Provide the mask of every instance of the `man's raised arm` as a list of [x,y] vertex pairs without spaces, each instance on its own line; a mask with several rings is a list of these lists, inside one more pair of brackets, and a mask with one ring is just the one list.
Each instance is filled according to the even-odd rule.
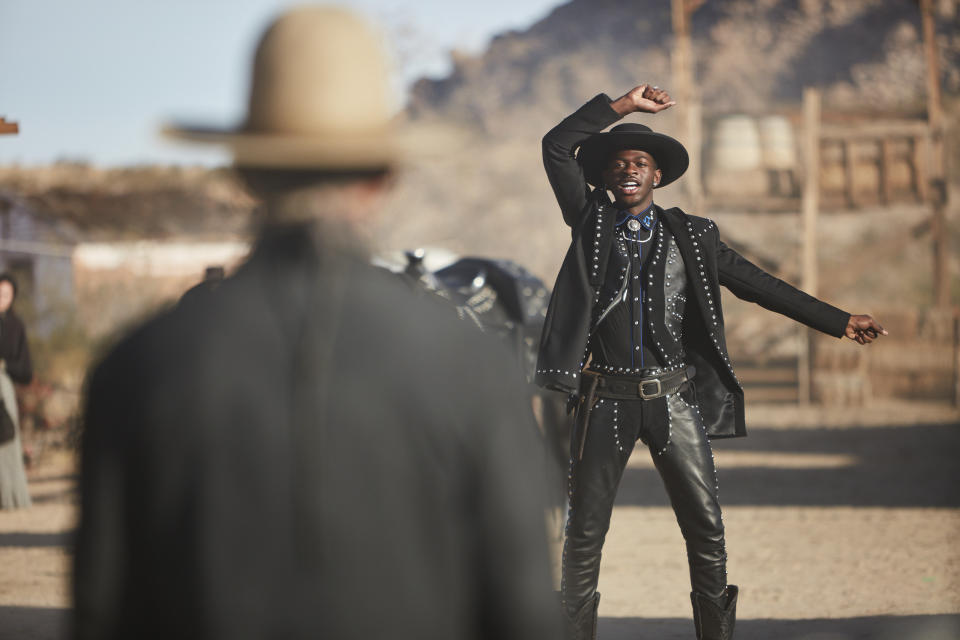
[[543,138],[542,147],[544,166],[565,221],[569,226],[574,227],[580,222],[580,216],[586,204],[589,191],[581,169],[574,154],[575,150],[585,138],[602,130],[630,113],[637,112],[656,113],[676,104],[665,91],[642,83],[613,102],[606,94],[599,94],[551,129]]

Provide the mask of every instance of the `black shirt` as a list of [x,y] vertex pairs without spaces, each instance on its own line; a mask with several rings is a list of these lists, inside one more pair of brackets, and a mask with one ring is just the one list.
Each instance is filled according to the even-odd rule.
[[663,295],[662,287],[652,292],[644,286],[646,269],[656,237],[662,231],[653,204],[635,217],[622,210],[618,215],[614,242],[600,294],[599,301],[594,310],[594,321],[599,323],[591,340],[592,366],[601,371],[612,368],[621,373],[635,373],[641,369],[657,368],[662,366],[659,354],[652,348],[653,342],[644,312],[647,295]]

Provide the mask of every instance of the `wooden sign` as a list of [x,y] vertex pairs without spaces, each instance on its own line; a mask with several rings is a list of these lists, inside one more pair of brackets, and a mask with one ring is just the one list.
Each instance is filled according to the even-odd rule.
[[14,122],[8,122],[4,117],[0,117],[0,134],[16,134],[19,132],[19,128],[18,123]]

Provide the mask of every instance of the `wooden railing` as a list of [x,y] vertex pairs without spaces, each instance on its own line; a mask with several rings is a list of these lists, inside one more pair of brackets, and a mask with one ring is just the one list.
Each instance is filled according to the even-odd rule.
[[851,208],[857,207],[860,194],[856,188],[857,167],[854,152],[856,146],[871,145],[877,148],[876,163],[879,177],[877,198],[881,204],[890,204],[893,200],[893,181],[891,177],[894,160],[892,149],[896,143],[903,142],[911,150],[905,159],[910,168],[910,189],[918,202],[927,202],[929,178],[925,160],[929,156],[930,128],[926,120],[889,120],[885,121],[862,122],[851,125],[822,124],[820,128],[820,144],[821,150],[830,145],[839,145],[843,159],[843,191],[846,205]]

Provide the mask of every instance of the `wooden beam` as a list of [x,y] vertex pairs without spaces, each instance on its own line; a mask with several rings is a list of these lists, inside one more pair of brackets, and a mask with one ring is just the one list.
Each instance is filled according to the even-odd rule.
[[870,141],[879,138],[901,138],[928,135],[930,123],[921,119],[887,119],[851,124],[825,124],[821,126],[821,135],[822,139],[855,140]]

